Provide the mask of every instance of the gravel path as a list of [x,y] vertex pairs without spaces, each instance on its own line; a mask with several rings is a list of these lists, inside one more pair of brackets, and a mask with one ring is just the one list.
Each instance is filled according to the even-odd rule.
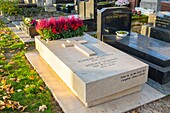
[[164,97],[166,98],[160,99],[151,103],[149,103],[140,107],[137,108],[131,111],[127,112],[128,113],[170,113],[170,95],[168,96]]

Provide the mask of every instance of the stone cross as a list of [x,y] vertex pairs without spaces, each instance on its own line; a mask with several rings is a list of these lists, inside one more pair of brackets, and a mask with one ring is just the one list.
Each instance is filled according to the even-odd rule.
[[89,43],[85,40],[83,40],[77,41],[73,39],[67,39],[66,42],[63,42],[62,45],[64,48],[69,47],[73,47],[73,46],[84,54],[89,57],[90,56],[92,56],[96,54],[95,52],[82,45],[83,44]]

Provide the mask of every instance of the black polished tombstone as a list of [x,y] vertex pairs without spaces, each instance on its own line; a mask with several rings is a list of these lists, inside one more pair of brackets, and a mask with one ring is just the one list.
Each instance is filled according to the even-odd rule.
[[156,18],[155,27],[157,27],[165,29],[170,30],[170,16],[169,18],[165,17],[161,17],[157,16]]
[[111,34],[115,34],[115,32],[121,30],[128,31],[130,34],[131,28],[132,13],[131,9],[130,9],[126,7],[115,7],[111,8],[104,8],[98,11],[97,20],[97,37],[100,41],[103,35],[106,35]]
[[144,25],[142,26],[142,30],[141,34],[146,35],[146,36],[161,40],[166,42],[170,43],[170,16],[160,13],[158,13],[155,20],[155,24],[154,26],[148,25]]
[[53,0],[53,4],[64,3],[74,3],[74,0]]
[[150,78],[160,84],[165,84],[169,82],[170,84],[170,44],[166,42],[161,41],[156,39],[144,36],[136,33],[133,33],[129,36],[121,38],[116,36],[117,35],[104,35],[102,40],[108,44],[117,48],[125,52],[134,56],[140,60],[148,64],[149,64],[149,78]]
[[[97,5],[97,9],[101,10],[102,8],[111,7],[115,6],[115,1],[109,1],[111,2],[105,1],[100,2],[98,1]],[[103,2],[104,2],[104,3],[103,4]]]
[[149,36],[153,38],[155,38],[163,41],[168,42],[170,43],[170,17],[167,16],[163,14],[159,14],[158,12],[158,15],[156,17],[155,26],[151,26],[150,28],[150,32]]
[[[170,30],[163,28],[159,27],[155,27],[151,26],[150,29],[150,37],[164,41],[170,43]],[[160,26],[160,25],[159,24],[159,26]]]

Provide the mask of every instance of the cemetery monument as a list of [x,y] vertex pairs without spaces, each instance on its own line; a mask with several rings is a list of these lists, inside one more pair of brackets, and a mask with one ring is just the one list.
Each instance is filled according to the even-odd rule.
[[141,90],[141,85],[147,81],[148,69],[148,65],[124,53],[119,50],[112,47],[100,41],[85,33],[84,36],[65,39],[56,40],[47,42],[43,40],[42,41],[38,35],[35,39],[36,48],[41,56],[59,76],[66,84],[71,90],[81,101],[86,107],[89,107],[112,100],[119,97],[136,92]]

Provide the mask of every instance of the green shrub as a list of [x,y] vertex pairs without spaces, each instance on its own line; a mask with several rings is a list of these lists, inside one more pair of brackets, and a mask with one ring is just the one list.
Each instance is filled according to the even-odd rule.
[[16,15],[20,14],[21,10],[18,6],[18,0],[12,0],[14,1],[6,0],[0,0],[0,10],[7,15],[11,15],[9,16],[13,15],[18,16]]

